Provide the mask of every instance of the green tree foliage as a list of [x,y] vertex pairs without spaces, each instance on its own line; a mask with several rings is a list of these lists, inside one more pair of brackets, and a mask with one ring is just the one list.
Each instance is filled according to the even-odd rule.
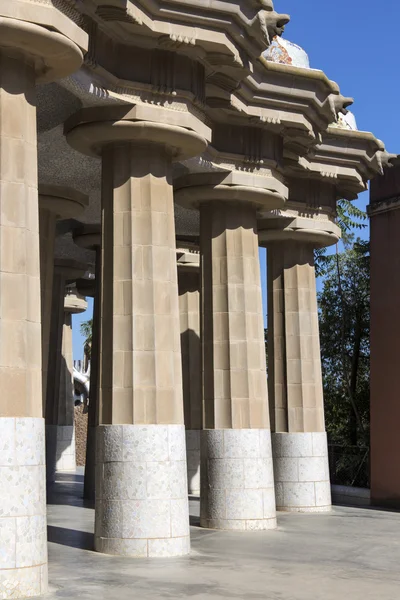
[[369,286],[370,265],[369,254],[369,244],[358,239],[353,243],[349,234],[344,252],[326,258],[322,290],[319,294],[320,333],[326,424],[330,443],[348,446],[369,446],[369,361],[370,357],[369,340],[369,301],[370,297]]
[[[367,214],[348,200],[342,199],[337,202],[337,223],[341,229],[342,241],[345,245],[350,244],[354,235],[354,230],[361,230],[367,228],[365,222],[367,218]],[[315,268],[317,276],[324,276],[326,273],[326,269],[330,263],[330,259],[327,255],[327,248],[322,248],[315,251]]]

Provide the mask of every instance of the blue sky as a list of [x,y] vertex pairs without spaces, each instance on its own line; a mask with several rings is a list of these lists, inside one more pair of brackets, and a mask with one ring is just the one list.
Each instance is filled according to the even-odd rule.
[[[354,97],[355,102],[352,109],[356,116],[359,129],[371,131],[386,144],[387,149],[391,152],[400,153],[400,130],[399,107],[400,84],[399,75],[400,38],[399,34],[400,12],[400,0],[381,0],[379,3],[371,0],[275,0],[275,7],[278,12],[291,14],[291,21],[286,28],[285,37],[303,47],[309,55],[311,66],[323,70],[329,78],[337,82],[343,95]],[[89,299],[88,312],[73,317],[73,329],[74,359],[82,358],[82,339],[79,332],[79,323],[91,316],[93,300]],[[260,255],[264,294],[264,312],[266,312],[265,297],[265,251]],[[368,193],[363,193],[357,203],[363,209],[368,203]],[[364,230],[363,237],[368,237],[368,230]]]

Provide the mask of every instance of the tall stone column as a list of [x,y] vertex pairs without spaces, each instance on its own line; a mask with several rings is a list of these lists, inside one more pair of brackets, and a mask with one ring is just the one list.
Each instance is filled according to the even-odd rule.
[[199,174],[184,177],[176,182],[176,202],[200,208],[202,374],[203,378],[203,430],[201,434],[201,495],[200,526],[218,529],[247,530],[263,530],[276,528],[275,502],[271,442],[268,407],[266,366],[257,228],[257,209],[267,210],[284,204],[284,194],[287,190],[272,177],[266,178],[240,172]]
[[260,239],[267,244],[268,264],[268,375],[276,498],[277,510],[300,512],[322,512],[331,510],[331,499],[327,439],[325,430],[321,362],[314,260],[314,248],[335,243],[341,235],[338,228],[329,221],[318,222],[305,218],[297,218],[288,225],[285,219],[280,230],[276,220],[274,228],[260,232]]
[[42,374],[43,408],[45,408],[47,383],[47,368],[49,352],[50,330],[51,312],[53,288],[54,250],[56,231],[56,223],[58,219],[77,218],[88,204],[87,196],[65,186],[41,185],[39,189],[39,219],[40,253],[41,299],[42,345]]
[[[82,63],[82,54],[78,47],[60,34],[23,21],[20,14],[18,19],[0,17],[0,240],[1,244],[0,259],[0,386],[2,391],[0,405],[0,598],[18,598],[46,593],[47,587],[47,566],[44,428],[42,408],[41,361],[40,267],[37,177],[37,157],[35,83],[39,77],[50,80],[54,77],[67,75]],[[7,12],[13,14],[13,3],[8,3]],[[57,72],[59,58],[61,70]]]
[[200,496],[200,431],[202,427],[202,378],[200,328],[200,253],[177,249],[178,282],[182,362],[183,401],[184,407],[184,418],[186,433],[186,438],[188,489],[190,495]]
[[162,111],[164,122],[156,123],[151,107],[148,121],[145,107],[81,111],[66,124],[67,141],[76,149],[86,153],[102,155],[102,233],[101,318],[99,425],[96,435],[97,450],[95,524],[95,549],[100,552],[136,556],[174,556],[187,554],[190,550],[185,440],[183,417],[182,385],[174,214],[171,169],[172,156],[190,156],[203,151],[206,142],[200,135],[179,126],[167,125],[170,112]]
[[87,437],[84,485],[84,498],[95,504],[95,470],[96,428],[99,423],[99,383],[100,337],[101,271],[101,229],[99,225],[86,225],[74,231],[74,242],[83,248],[95,250],[96,254],[95,271],[95,280],[81,280],[77,283],[79,293],[93,297],[93,314],[92,337],[90,368],[90,382]]
[[50,334],[50,346],[52,350],[49,355],[46,401],[46,461],[47,483],[54,483],[56,471],[74,470],[76,468],[75,457],[73,373],[72,346],[72,327],[71,314],[86,311],[86,301],[74,295],[66,296],[66,283],[74,281],[85,273],[86,266],[73,260],[65,259],[57,259],[54,264],[53,293]]

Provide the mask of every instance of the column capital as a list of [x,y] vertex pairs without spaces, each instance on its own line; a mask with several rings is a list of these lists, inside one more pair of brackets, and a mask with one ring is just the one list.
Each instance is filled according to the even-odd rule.
[[[29,12],[28,5],[17,1],[7,2],[8,10],[4,9],[4,1],[0,6],[0,35],[2,51],[9,52],[19,52],[33,62],[37,82],[46,83],[65,77],[78,70],[82,64],[83,60],[82,50],[73,40],[58,32],[20,18],[20,14],[29,18]],[[82,31],[78,39],[82,46],[86,46],[87,35]],[[60,13],[53,6],[54,14]],[[35,4],[35,10],[41,8]],[[51,23],[46,26],[51,26]]]
[[89,199],[87,195],[66,186],[61,186],[41,184],[38,189],[39,199],[39,209],[49,210],[51,212],[59,219],[64,219],[75,218],[80,215],[89,204]]
[[210,130],[200,119],[189,113],[182,113],[151,105],[140,105],[125,104],[123,105],[82,109],[66,121],[64,131],[68,142],[73,149],[90,156],[101,156],[104,146],[112,144],[120,145],[130,143],[140,146],[160,146],[174,160],[181,161],[200,154],[206,149],[210,134]]
[[[298,214],[285,214],[283,210],[282,213],[267,219],[258,222],[259,242],[261,246],[267,246],[272,243],[294,241],[308,244],[316,248],[326,247],[337,243],[341,236],[340,228],[330,219],[313,218],[303,217]],[[296,211],[289,211],[294,213]]]
[[73,241],[79,246],[85,249],[96,250],[101,247],[101,223],[95,224],[86,224],[82,226],[75,229],[72,234],[73,236]]
[[64,312],[72,314],[79,314],[87,310],[87,302],[85,297],[76,289],[71,290],[71,293],[67,293],[64,300]]
[[188,248],[182,248],[178,247],[176,250],[178,272],[181,273],[182,271],[199,272],[200,266],[200,255],[199,251],[192,251]]
[[97,289],[97,284],[96,279],[78,279],[76,282],[76,288],[79,294],[84,297],[88,296],[91,297],[95,297]]
[[84,275],[87,269],[87,265],[71,259],[59,258],[55,259],[54,268],[55,273],[62,276],[65,280],[72,282]]
[[287,196],[287,187],[270,171],[268,175],[260,176],[251,172],[233,171],[214,171],[206,173],[196,173],[179,178],[175,183],[175,190],[174,199],[177,203],[189,208],[199,208],[201,204],[212,202],[235,202],[249,204],[261,211],[270,210],[283,207]]

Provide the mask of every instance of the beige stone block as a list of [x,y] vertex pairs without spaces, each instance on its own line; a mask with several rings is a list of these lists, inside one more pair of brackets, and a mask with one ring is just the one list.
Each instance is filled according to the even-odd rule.
[[323,407],[312,409],[304,408],[304,431],[313,432],[321,432],[325,431],[325,424]]
[[154,289],[150,278],[142,281],[136,281],[132,289],[132,297],[133,309],[136,315],[149,315],[154,314]]
[[153,315],[141,315],[133,317],[133,345],[136,351],[141,350],[149,351],[156,349],[155,326],[155,319]]
[[26,221],[26,226],[30,231],[39,234],[39,221],[38,200],[38,196],[37,185],[33,186],[25,186],[25,199]]
[[293,384],[301,384],[302,380],[302,362],[300,358],[295,359],[289,359],[286,361],[287,367],[287,379],[288,385]]
[[23,183],[6,182],[0,181],[1,216],[1,222],[3,226],[7,226],[23,228],[27,226],[26,211],[26,196],[27,198],[26,188]]
[[27,319],[26,277],[24,274],[2,273],[0,277],[0,296],[1,300],[0,305],[0,317],[5,316],[12,321],[17,321]]
[[116,281],[126,281],[132,279],[132,252],[130,246],[115,246],[114,251],[114,276]]
[[248,378],[249,396],[251,400],[261,400],[267,401],[267,379],[266,372],[257,369],[249,369],[248,374]]
[[133,364],[135,387],[139,386],[148,386],[156,384],[156,364],[158,357],[156,359],[156,353],[152,351],[135,351],[134,354]]
[[231,391],[232,397],[237,398],[250,398],[250,386],[249,382],[250,374],[248,369],[244,370],[232,370],[232,368],[230,372],[231,376]]
[[230,310],[228,314],[229,324],[229,334],[230,340],[235,341],[243,341],[247,339],[247,316],[245,311],[239,312],[233,312]]
[[231,370],[226,370],[214,369],[214,397],[220,399],[230,399],[233,392],[231,384]]
[[133,390],[130,388],[114,388],[113,391],[112,418],[112,424],[129,424],[133,423]]
[[217,342],[222,342],[228,340],[229,326],[229,313],[214,313],[213,317],[214,325],[214,340]]
[[173,353],[169,351],[158,351],[158,349],[155,353],[156,357],[155,363],[157,387],[164,388],[169,388],[173,389],[175,384],[174,371],[174,364]]
[[129,316],[114,316],[114,334],[113,336],[114,340],[114,344],[113,346],[115,351],[125,351],[125,352],[133,350],[133,340],[132,321],[132,317],[128,315]]
[[171,297],[175,292],[175,290],[171,284],[165,284],[164,282],[154,281],[154,311],[156,315],[169,315],[173,314],[172,307]]
[[157,422],[160,424],[176,423],[177,424],[183,423],[183,414],[182,403],[178,400],[174,389],[160,389],[157,394]]
[[157,351],[165,351],[172,350],[173,344],[172,345],[174,328],[176,325],[175,320],[172,316],[166,315],[157,315],[157,313],[154,317],[155,341]]
[[29,364],[31,368],[36,368],[40,369],[42,364],[41,345],[41,326],[40,322],[32,322],[28,321],[25,323],[26,331],[26,357]]
[[6,398],[7,402],[0,402],[0,417],[13,416],[33,416],[28,414],[26,401],[27,395],[27,373],[25,369],[12,368],[6,367],[0,367],[0,386],[2,397]]
[[219,398],[215,397],[213,400],[213,413],[214,419],[212,423],[208,423],[206,418],[205,428],[213,428],[217,429],[232,428],[233,426],[233,418],[232,420],[233,407],[232,402],[230,398]]
[[38,276],[26,276],[26,290],[27,312],[27,316],[28,320],[37,323],[41,323],[41,315],[40,292],[40,280]]
[[26,145],[24,141],[10,137],[2,136],[2,143],[0,149],[0,157],[1,179],[4,182],[8,182],[28,184],[29,176],[31,174],[25,171],[29,167],[26,163]]
[[305,418],[305,412],[303,407],[292,407],[288,404],[288,431],[291,433],[310,431],[305,429],[305,424],[304,426]]
[[285,408],[275,407],[274,412],[274,419],[275,423],[274,430],[277,432],[289,432],[288,413],[286,406]]
[[153,243],[153,232],[151,214],[150,212],[146,213],[138,212],[133,215],[132,221],[132,239],[134,244],[137,245],[151,246]]
[[173,265],[171,265],[170,256],[165,247],[163,246],[158,247],[154,246],[152,250],[153,254],[153,278],[155,281],[168,282],[172,281],[171,273],[171,269],[176,267]]
[[27,333],[26,322],[22,321],[8,321],[3,318],[0,322],[0,367],[20,368],[21,369],[26,368],[28,359],[27,350]]
[[229,295],[226,286],[218,285],[213,285],[213,308],[215,312],[219,312],[226,313],[228,312],[228,301]]
[[23,274],[27,272],[27,256],[26,235],[27,231],[25,229],[13,227],[6,227],[2,225],[0,227],[0,242],[1,266],[2,272],[17,273]]

